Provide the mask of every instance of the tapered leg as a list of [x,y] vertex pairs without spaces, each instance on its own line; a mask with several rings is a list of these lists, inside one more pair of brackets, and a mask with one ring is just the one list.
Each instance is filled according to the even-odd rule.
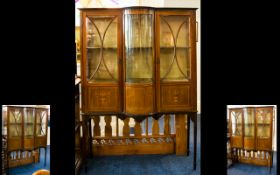
[[196,161],[197,145],[197,113],[191,113],[191,114],[190,116],[193,123],[193,127],[194,125],[193,130],[194,128],[193,133],[193,140],[194,138],[193,142],[194,146],[193,148],[194,150],[193,165],[193,170],[196,170]]
[[89,144],[90,152],[90,156],[91,158],[93,154],[92,149],[92,136],[91,127],[92,129],[91,123],[91,119],[88,120],[89,126],[88,130],[89,128]]
[[187,115],[187,156],[189,156],[189,155],[190,150],[189,152],[190,148],[189,150],[190,140],[190,117],[191,116]]

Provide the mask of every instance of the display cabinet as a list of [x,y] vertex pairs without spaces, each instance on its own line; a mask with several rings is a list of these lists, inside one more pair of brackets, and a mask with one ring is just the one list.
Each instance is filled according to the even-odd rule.
[[[197,111],[196,66],[196,8],[164,8],[142,7],[127,7],[125,8],[113,8],[109,9],[99,8],[86,8],[80,9],[81,13],[81,69],[82,103],[82,114],[87,122],[86,126],[89,134],[89,139],[90,151],[92,151],[92,136],[94,132],[99,138],[100,135],[98,131],[100,127],[96,125],[100,121],[101,117],[105,116],[106,129],[107,135],[111,137],[110,130],[111,116],[115,116],[123,121],[126,128],[124,135],[129,135],[128,121],[130,117],[136,120],[137,135],[141,135],[141,127],[140,122],[149,117],[153,117],[154,123],[153,127],[157,128],[159,118],[164,115],[168,116],[175,113],[177,125],[176,130],[177,135],[176,140],[176,154],[189,154],[189,136],[190,120],[194,121],[194,168],[195,170],[196,150],[196,115]],[[187,115],[187,128],[185,121]],[[137,154],[142,151],[136,150]]]
[[[5,117],[7,121],[5,121],[7,129],[7,152],[9,159],[8,158],[9,163],[9,167],[12,167],[36,162],[38,158],[34,158],[39,147],[45,149],[45,158],[46,158],[47,140],[48,109],[46,108],[29,107],[21,106],[12,106],[10,105],[5,107],[7,112]],[[39,148],[39,153],[41,152]],[[46,164],[46,159],[44,163]]]
[[232,153],[233,160],[245,163],[250,163],[258,165],[263,165],[271,167],[273,163],[272,137],[274,110],[274,106],[266,106],[264,107],[255,107],[233,108],[229,108],[229,115],[230,141]]
[[81,40],[82,62],[81,68],[82,88],[82,109],[83,113],[109,113],[131,115],[158,115],[156,113],[197,112],[196,87],[196,20],[195,13],[196,9],[173,8],[130,7],[122,9],[81,9]]

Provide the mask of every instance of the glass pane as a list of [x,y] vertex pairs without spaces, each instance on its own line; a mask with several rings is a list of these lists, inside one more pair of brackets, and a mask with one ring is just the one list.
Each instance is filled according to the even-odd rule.
[[118,43],[118,32],[117,27],[118,21],[117,17],[113,16],[96,16],[94,17],[88,17],[86,21],[87,43],[87,78],[89,82],[112,82],[117,81],[118,77],[118,49],[117,51]]
[[245,131],[245,137],[254,137],[254,128],[255,130],[254,123],[254,110],[249,108],[247,109],[246,109],[244,117]]
[[37,111],[36,114],[36,134],[37,136],[41,136],[46,135],[46,128],[47,122],[46,124],[47,118],[47,111]]
[[266,138],[270,137],[270,123],[272,119],[272,113],[271,113],[272,111],[264,109],[258,109],[256,114],[257,116],[257,136],[261,138]]
[[16,123],[21,124],[22,122],[22,115],[21,111],[20,111],[16,109],[14,110],[10,110],[9,115],[9,122],[12,123]]
[[242,117],[241,112],[237,111],[231,111],[231,115],[232,129],[232,135],[235,136],[241,136],[242,134]]
[[34,134],[33,135],[34,131],[34,111],[32,110],[26,110],[26,114],[24,118],[24,135],[27,136],[33,136]]
[[160,66],[160,76],[162,80],[188,80],[190,77],[190,58],[189,53],[190,49],[189,38],[189,18],[186,16],[161,16],[160,19],[160,61],[161,59]]
[[22,125],[14,124],[12,125],[10,125],[9,128],[9,137],[18,137],[22,135]]
[[126,14],[125,17],[125,43],[126,65],[126,82],[139,83],[145,83],[152,82],[153,74],[153,17],[151,14]]

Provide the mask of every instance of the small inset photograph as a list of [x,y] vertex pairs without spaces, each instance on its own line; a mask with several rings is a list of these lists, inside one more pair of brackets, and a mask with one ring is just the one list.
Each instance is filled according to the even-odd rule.
[[2,105],[2,175],[50,175],[50,105]]
[[227,105],[227,147],[228,175],[257,175],[276,175],[276,171],[277,139],[277,105]]

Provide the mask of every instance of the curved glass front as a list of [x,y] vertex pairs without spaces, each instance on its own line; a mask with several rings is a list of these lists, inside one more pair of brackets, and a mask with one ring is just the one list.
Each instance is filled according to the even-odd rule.
[[34,135],[34,124],[35,120],[34,113],[34,109],[26,109],[26,113],[25,114],[26,116],[24,118],[24,136],[27,137],[33,137]]
[[142,9],[143,10],[135,9],[131,10],[125,10],[124,21],[125,43],[126,67],[126,76],[125,81],[131,83],[151,83],[153,79],[153,74],[154,70],[153,65],[154,56],[153,51],[153,44],[154,42],[153,33],[154,15],[152,10]]
[[244,123],[245,137],[254,137],[255,128],[255,124],[254,117],[255,119],[254,113],[254,109],[252,108],[247,108],[246,110],[245,108]]

